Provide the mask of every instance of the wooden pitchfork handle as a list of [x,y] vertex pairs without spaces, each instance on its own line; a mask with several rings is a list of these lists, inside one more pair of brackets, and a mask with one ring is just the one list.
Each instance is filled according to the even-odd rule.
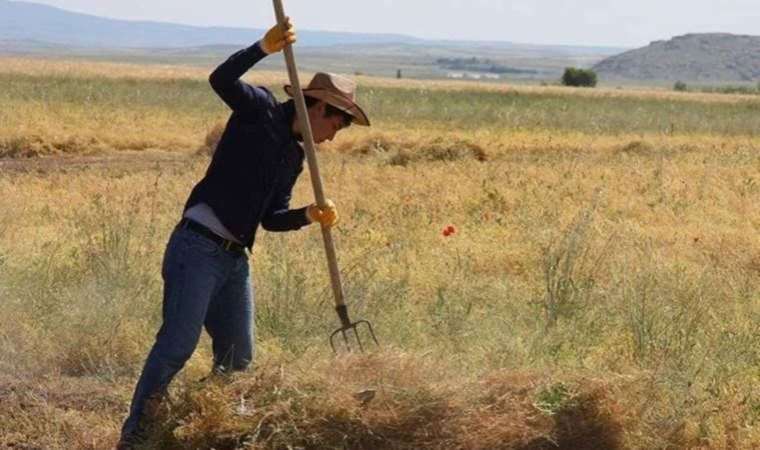
[[[322,209],[326,207],[326,199],[317,161],[313,136],[303,93],[301,89],[296,66],[294,53],[291,45],[287,44],[283,49],[286,61],[289,77],[293,90],[296,108],[305,147],[305,151],[310,172],[312,184],[318,207]],[[325,249],[328,262],[330,276],[337,312],[344,328],[349,328],[353,325],[349,319],[345,303],[335,247],[330,228],[325,226],[321,226]],[[282,0],[273,0],[277,21],[280,26],[284,26],[285,16]]]

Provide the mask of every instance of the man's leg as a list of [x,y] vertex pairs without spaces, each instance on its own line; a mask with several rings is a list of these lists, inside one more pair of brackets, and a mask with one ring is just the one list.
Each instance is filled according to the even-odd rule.
[[254,311],[253,291],[252,287],[248,261],[245,256],[241,256],[236,262],[234,269],[225,283],[212,300],[205,322],[206,329],[212,338],[215,370],[224,372],[245,370],[253,360],[255,352],[254,343],[254,327],[253,323]]
[[140,429],[140,422],[145,416],[147,404],[152,400],[158,401],[164,393],[172,379],[190,357],[197,345],[210,301],[218,288],[224,275],[224,264],[219,258],[221,249],[212,241],[203,242],[201,237],[187,230],[178,229],[173,232],[166,250],[162,271],[164,282],[163,322],[135,390],[129,416],[123,425],[122,436],[128,437],[137,433]]

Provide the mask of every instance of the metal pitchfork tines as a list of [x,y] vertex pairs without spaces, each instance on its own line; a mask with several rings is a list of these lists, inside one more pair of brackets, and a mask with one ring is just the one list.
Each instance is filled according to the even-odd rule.
[[363,352],[364,349],[358,329],[358,325],[362,324],[366,325],[370,335],[375,344],[379,345],[378,341],[376,337],[371,323],[366,320],[359,320],[355,322],[350,321],[346,305],[341,305],[335,308],[341,321],[341,327],[333,332],[330,337],[330,344],[334,352],[337,352],[335,344],[335,338],[340,334],[342,335],[346,348],[350,351],[352,350],[346,332],[352,330],[359,347],[359,350]]
[[[283,49],[290,80],[293,90],[296,108],[306,154],[317,204],[320,209],[326,207],[326,201],[316,156],[314,140],[304,97],[299,80],[292,46],[289,44]],[[357,326],[365,323],[374,342],[378,343],[371,324],[365,320],[351,322],[348,316],[347,308],[345,304],[335,248],[330,229],[322,225],[321,229],[323,237],[337,313],[341,322],[341,327],[330,335],[331,346],[335,352],[334,338],[341,333],[349,351],[347,332],[353,331],[361,351],[364,350]],[[285,23],[285,15],[282,0],[273,0],[278,24],[283,27]]]

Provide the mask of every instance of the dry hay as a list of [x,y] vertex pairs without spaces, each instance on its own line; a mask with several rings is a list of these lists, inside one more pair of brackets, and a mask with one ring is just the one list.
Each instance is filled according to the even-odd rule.
[[[353,156],[374,157],[386,164],[396,166],[406,166],[413,163],[420,162],[476,160],[482,162],[489,160],[489,155],[482,146],[465,138],[454,136],[447,136],[431,138],[415,138],[405,139],[383,134],[373,134],[349,141],[342,144],[329,146],[334,150]],[[220,140],[225,129],[224,122],[217,122],[207,133],[203,144],[196,150],[196,154],[212,156]]]
[[[381,354],[324,359],[315,365],[297,367],[266,363],[256,368],[253,375],[207,381],[188,390],[162,413],[161,426],[154,430],[153,439],[169,448],[262,449],[300,448],[309,449],[347,448],[356,449],[555,449],[613,449],[622,447],[622,428],[619,418],[620,406],[611,398],[609,388],[600,381],[585,379],[554,383],[545,376],[528,372],[497,371],[475,381],[453,379],[428,359],[410,354],[385,352]],[[358,401],[356,394],[368,388],[376,389],[375,399],[369,402]]]
[[388,165],[403,166],[418,162],[424,162],[445,161],[450,162],[466,160],[473,160],[484,162],[489,159],[489,155],[482,146],[467,139],[454,136],[445,136],[432,138],[412,139],[406,139],[379,134],[366,137],[360,140],[342,146],[337,150],[356,156],[375,157]]
[[97,139],[77,136],[56,137],[52,138],[35,135],[27,135],[25,136],[14,136],[0,139],[0,158],[28,158],[68,154],[87,155],[99,153],[104,150],[102,145]]

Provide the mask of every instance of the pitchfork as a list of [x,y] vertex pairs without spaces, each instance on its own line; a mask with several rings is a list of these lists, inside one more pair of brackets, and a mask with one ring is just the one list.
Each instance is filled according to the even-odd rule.
[[[328,264],[332,287],[335,299],[336,311],[342,325],[330,335],[330,344],[334,352],[337,352],[335,340],[338,335],[342,335],[347,350],[351,350],[347,333],[352,331],[358,344],[360,351],[364,350],[358,327],[365,324],[374,343],[379,345],[371,323],[366,320],[351,321],[346,307],[338,266],[336,252],[330,228],[323,226],[321,227]],[[314,141],[305,101],[300,85],[292,47],[289,43],[283,48],[290,80],[294,93],[295,104],[303,135],[306,154],[317,204],[320,209],[324,208],[326,204],[324,192],[317,161]],[[278,24],[284,27],[285,21],[285,15],[282,0],[273,0]]]

